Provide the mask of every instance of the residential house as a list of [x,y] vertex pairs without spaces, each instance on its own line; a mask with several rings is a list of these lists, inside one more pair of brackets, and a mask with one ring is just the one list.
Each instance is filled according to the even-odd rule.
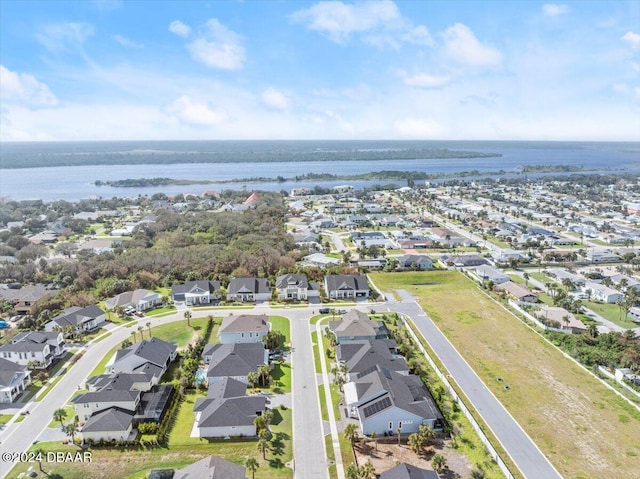
[[352,341],[383,339],[388,338],[388,330],[382,321],[377,321],[371,320],[367,314],[352,308],[340,321],[331,321],[329,324],[329,329],[336,337],[336,344]]
[[402,255],[396,258],[396,269],[402,271],[412,270],[416,271],[433,270],[433,261],[428,256],[424,255],[410,254]]
[[550,321],[557,323],[557,328],[569,331],[574,334],[580,334],[587,330],[587,326],[572,313],[561,307],[553,307],[544,305],[540,309],[536,316],[543,320],[547,326],[551,326]]
[[475,268],[475,274],[482,282],[487,281],[492,281],[495,285],[505,283],[511,281],[509,276],[494,268],[488,265],[482,265]]
[[314,253],[304,257],[301,264],[304,266],[309,266],[323,268],[323,269],[332,266],[339,265],[341,262],[341,260],[334,258],[330,257],[323,253]]
[[200,460],[186,467],[176,470],[152,470],[148,479],[246,479],[246,470],[245,466],[231,462],[216,456],[211,455]]
[[606,303],[613,304],[617,302],[618,300],[624,296],[622,293],[615,289],[608,287],[605,285],[593,282],[587,282],[583,287],[583,293],[590,289],[592,300],[599,301]]
[[232,378],[226,377],[212,384],[209,389],[206,397],[197,399],[194,406],[194,414],[195,418],[192,436],[197,437],[231,437],[236,436],[251,437],[257,434],[256,426],[254,422],[256,418],[264,413],[266,405],[266,398],[261,395],[246,395],[247,384]]
[[498,288],[504,290],[508,295],[514,299],[519,302],[530,303],[534,303],[538,302],[538,297],[526,287],[523,285],[517,284],[510,281],[508,282],[497,285]]
[[0,358],[2,358],[23,366],[28,366],[42,369],[50,366],[54,357],[49,343],[46,338],[41,341],[31,340],[23,340],[15,342],[11,342],[0,346]]
[[34,314],[39,306],[52,297],[58,291],[55,289],[50,289],[47,285],[39,284],[20,287],[18,289],[6,287],[0,288],[0,298],[5,300],[13,306],[15,314],[20,315]]
[[172,285],[172,300],[178,302],[185,302],[186,305],[208,304],[216,302],[221,299],[220,290],[221,286],[219,281],[214,281],[201,280],[197,281],[188,281],[181,284]]
[[0,354],[0,403],[12,403],[26,388],[31,382],[30,371],[26,365],[21,365],[15,362],[5,359]]
[[348,380],[353,380],[360,374],[378,365],[388,370],[397,372],[401,374],[409,374],[409,368],[405,360],[402,356],[395,353],[397,345],[392,339],[380,340],[363,340],[344,342],[336,346],[336,360],[342,365],[346,366]]
[[138,433],[133,428],[133,421],[134,413],[129,410],[116,407],[112,407],[98,412],[88,418],[80,430],[80,435],[84,441],[99,441],[101,440],[110,441],[114,440],[119,442],[130,441],[134,440]]
[[95,413],[103,411],[112,408],[117,408],[131,412],[131,419],[132,419],[139,404],[142,395],[142,391],[133,389],[119,389],[111,387],[106,387],[98,391],[82,393],[72,399],[76,413],[80,420],[85,422]]
[[441,477],[435,471],[423,469],[413,465],[405,463],[401,463],[377,475],[377,479],[438,479]]
[[360,268],[364,270],[381,270],[385,268],[389,264],[389,260],[383,257],[377,257],[379,258],[361,259],[353,259],[349,261],[349,265],[355,268]]
[[356,275],[326,275],[324,279],[324,285],[327,296],[331,299],[347,299],[368,298],[370,293],[370,292],[366,276]]
[[67,309],[61,314],[55,317],[45,325],[45,331],[50,332],[59,328],[64,331],[66,327],[72,327],[74,334],[81,334],[93,331],[105,323],[106,319],[105,312],[95,305],[84,307],[75,306]]
[[268,301],[271,297],[271,287],[268,279],[253,277],[238,277],[231,280],[227,289],[227,301],[249,302],[256,301]]
[[619,262],[622,260],[618,254],[608,251],[604,250],[599,250],[592,248],[586,250],[585,259],[593,263],[608,263]]
[[513,261],[522,261],[528,258],[524,253],[517,250],[509,249],[502,249],[500,250],[490,252],[492,257],[497,264],[507,264]]
[[257,371],[260,366],[269,364],[268,356],[269,350],[264,348],[264,344],[254,343],[240,343],[236,344],[208,344],[204,349],[202,355],[204,362],[209,365],[206,374],[209,387],[226,377],[232,378],[247,384],[249,383],[247,377],[249,373]]
[[308,298],[309,284],[306,276],[302,274],[286,274],[277,277],[275,286],[279,300],[284,301],[294,301],[299,300],[306,301]]
[[270,324],[266,315],[240,315],[238,316],[228,316],[224,318],[219,330],[218,335],[219,343],[224,344],[251,343],[262,343],[262,338],[270,331]]
[[344,385],[345,400],[349,415],[359,420],[361,432],[366,435],[376,433],[379,437],[388,434],[395,435],[398,428],[402,434],[416,433],[421,424],[429,425],[435,430],[443,430],[443,417],[434,400],[420,378],[414,375],[405,375],[377,366],[373,369],[362,373],[353,381],[349,382]]
[[439,259],[439,263],[444,267],[464,268],[480,266],[489,264],[489,261],[482,257],[476,254],[464,254],[462,255],[442,255]]
[[628,312],[628,318],[633,321],[635,322],[639,322],[640,324],[640,308],[638,307],[631,307]]
[[28,332],[21,332],[17,334],[12,338],[11,342],[16,343],[22,341],[28,341],[38,343],[47,342],[50,346],[51,353],[56,357],[63,355],[65,351],[64,347],[65,343],[63,333],[59,331],[46,332],[42,331],[30,331]]
[[176,357],[176,344],[167,342],[154,337],[149,340],[143,340],[128,347],[117,351],[107,365],[108,371],[112,373],[124,372],[127,373],[144,373],[156,378],[155,382],[159,381],[169,365]]
[[134,308],[136,311],[141,312],[149,310],[159,306],[164,303],[162,294],[144,289],[137,289],[135,290],[122,293],[105,301],[105,305],[108,309],[113,310],[118,307],[125,308]]

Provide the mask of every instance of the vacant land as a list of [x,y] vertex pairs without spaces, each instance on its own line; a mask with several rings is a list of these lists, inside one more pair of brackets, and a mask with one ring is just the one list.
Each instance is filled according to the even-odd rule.
[[[456,272],[427,272],[423,273],[376,273],[371,275],[374,282],[385,291],[401,288],[407,290],[416,296],[423,307],[484,381],[562,474],[566,478],[588,478],[612,475],[616,477],[636,477],[640,468],[640,413],[625,401],[607,389],[588,373],[567,359],[555,348],[486,296],[471,280]],[[508,384],[511,389],[505,390],[503,384]]]

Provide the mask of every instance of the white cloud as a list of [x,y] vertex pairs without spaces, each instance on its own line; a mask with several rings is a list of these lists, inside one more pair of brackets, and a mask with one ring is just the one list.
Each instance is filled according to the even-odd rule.
[[209,67],[227,70],[238,70],[242,68],[245,60],[245,50],[242,44],[240,36],[222,24],[217,19],[213,18],[206,23],[205,33],[187,45],[187,48],[193,59],[202,63]]
[[307,28],[325,35],[332,41],[343,45],[356,34],[363,34],[363,42],[382,47],[387,46],[398,48],[402,42],[425,45],[433,45],[433,40],[426,27],[422,25],[415,26],[412,22],[401,15],[395,3],[390,0],[380,0],[346,4],[340,1],[321,1],[306,9],[300,10],[292,14],[289,18],[294,22],[304,24]]
[[40,32],[35,35],[38,40],[47,50],[55,53],[59,53],[83,44],[87,38],[93,35],[94,31],[93,27],[89,24],[85,23],[80,23],[70,22],[68,23],[52,24],[48,25]]
[[439,138],[443,136],[445,132],[444,128],[439,123],[432,119],[422,118],[410,118],[412,117],[399,120],[394,122],[394,129],[401,137],[420,138],[428,139],[431,138]]
[[566,14],[570,12],[570,8],[566,5],[562,4],[545,4],[541,7],[543,12],[546,16],[555,17],[561,15]]
[[456,63],[466,66],[477,67],[496,67],[502,64],[502,55],[500,51],[487,45],[483,45],[476,37],[469,27],[461,23],[457,23],[450,27],[442,34],[445,44],[443,50],[445,57]]
[[122,46],[126,48],[135,48],[137,49],[142,48],[145,46],[141,43],[139,43],[129,39],[119,34],[117,34],[112,36],[113,40],[115,41]]
[[288,97],[281,91],[271,87],[263,91],[262,96],[262,101],[268,106],[272,108],[283,110],[290,108],[290,101]]
[[179,20],[175,20],[170,23],[168,28],[170,32],[182,37],[188,37],[191,32],[191,28]]
[[58,101],[56,97],[50,90],[46,84],[40,82],[34,77],[28,74],[13,72],[0,64],[0,96],[2,99],[2,103],[13,104],[19,104],[24,106],[37,107],[49,107],[57,105]]
[[194,125],[217,125],[225,121],[228,117],[226,110],[219,108],[211,108],[205,103],[200,103],[193,101],[188,95],[183,95],[170,104],[167,109],[168,113],[175,116],[182,121]]
[[419,73],[411,75],[401,71],[400,75],[402,78],[405,85],[413,87],[429,89],[436,89],[445,87],[451,83],[451,78],[446,76],[437,76],[424,73]]
[[621,39],[626,42],[630,45],[632,49],[640,49],[640,34],[635,32],[629,31],[622,36]]

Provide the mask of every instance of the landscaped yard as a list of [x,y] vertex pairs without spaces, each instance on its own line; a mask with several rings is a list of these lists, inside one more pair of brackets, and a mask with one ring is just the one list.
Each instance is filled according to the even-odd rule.
[[[198,335],[203,335],[208,321],[208,317],[198,317],[189,320],[191,327],[187,326],[187,320],[180,320],[159,326],[151,326],[151,336],[166,341],[176,343],[179,348],[183,348],[195,340]],[[211,335],[208,339],[208,342],[217,342],[217,335],[219,326],[221,322],[221,318],[214,318],[214,326],[212,330]],[[148,328],[141,322],[141,326],[145,327],[144,332],[145,338],[148,338],[149,334]]]
[[[372,279],[384,291],[402,288],[414,294],[427,312],[489,387],[564,477],[587,478],[608,476],[623,477],[635,477],[640,469],[640,412],[610,391],[587,372],[562,356],[561,352],[490,299],[469,279],[457,272],[426,272],[422,273],[372,273]],[[504,390],[503,384],[509,384],[510,390]],[[504,382],[497,382],[496,377],[501,377]]]
[[608,320],[620,326],[627,328],[632,328],[637,327],[637,324],[632,321],[628,320],[624,317],[624,312],[621,313],[619,306],[616,304],[603,303],[592,301],[585,301],[584,306]]
[[[284,465],[293,459],[292,442],[292,417],[291,410],[275,409],[271,428],[274,435],[273,448],[267,455],[267,461],[263,460],[257,449],[255,439],[209,440],[189,437],[193,423],[193,406],[196,398],[201,397],[203,393],[188,393],[180,408],[167,446],[153,449],[135,448],[97,448],[92,450],[92,464],[74,463],[62,463],[56,464],[43,462],[43,468],[49,473],[59,473],[66,479],[123,479],[147,479],[150,470],[155,469],[184,467],[206,456],[213,454],[237,463],[242,463],[249,457],[256,457],[260,466],[255,476],[260,479],[287,479],[293,477],[293,471]],[[57,442],[35,444],[31,449],[41,448],[46,451],[79,451],[77,447],[63,445]],[[35,464],[21,463],[8,475],[12,479]],[[36,471],[38,466],[35,462]]]

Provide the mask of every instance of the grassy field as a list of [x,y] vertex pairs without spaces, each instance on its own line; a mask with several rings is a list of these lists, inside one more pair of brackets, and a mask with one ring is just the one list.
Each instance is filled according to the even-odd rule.
[[285,336],[284,343],[285,346],[290,343],[291,339],[290,338],[290,328],[289,319],[285,317],[281,316],[269,316],[269,320],[274,331],[279,331]]
[[[195,340],[196,336],[203,335],[208,321],[208,317],[200,317],[190,319],[191,328],[188,328],[186,320],[180,320],[159,326],[151,326],[151,336],[170,342],[177,343],[178,348],[182,348],[191,342]],[[217,334],[219,326],[221,322],[220,318],[214,318],[214,325],[208,342],[217,342]],[[144,337],[148,339],[149,335],[148,328],[144,328]]]
[[[471,280],[456,272],[427,272],[423,273],[372,273],[372,280],[385,291],[402,288],[415,295],[420,303],[478,374],[565,478],[622,477],[635,477],[640,469],[640,413],[626,402],[607,389],[588,373],[562,356],[559,351],[486,296]],[[505,383],[511,385],[508,391],[501,386]],[[505,382],[498,382],[496,377],[502,377]]]
[[[193,423],[193,407],[195,399],[201,396],[191,392],[186,397],[179,410],[167,447],[152,449],[134,448],[107,448],[93,449],[92,464],[72,463],[43,463],[43,467],[47,473],[58,473],[66,479],[85,479],[89,477],[93,479],[147,479],[150,470],[162,468],[179,468],[190,464],[206,456],[214,454],[236,463],[242,463],[249,457],[255,457],[261,465],[255,475],[261,479],[287,479],[293,477],[293,471],[284,465],[293,458],[292,445],[292,417],[291,410],[274,409],[274,418],[271,428],[274,435],[273,447],[265,462],[257,451],[255,439],[209,440],[189,437]],[[41,448],[46,451],[78,451],[78,447],[62,445],[58,442],[36,444],[32,449]],[[13,469],[8,477],[15,478],[33,464],[23,463]]]
[[585,301],[584,306],[619,326],[626,328],[632,328],[637,327],[637,324],[623,317],[621,319],[621,312],[619,306],[616,304],[601,303],[592,301]]

